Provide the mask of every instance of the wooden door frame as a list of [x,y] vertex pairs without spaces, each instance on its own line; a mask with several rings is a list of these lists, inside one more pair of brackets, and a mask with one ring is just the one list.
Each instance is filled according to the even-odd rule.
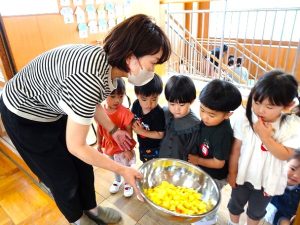
[[11,78],[13,77],[13,76],[16,72],[16,70],[14,62],[9,45],[9,42],[6,34],[4,25],[1,14],[0,15],[0,58],[2,61],[4,70],[4,74],[5,81],[7,81]]

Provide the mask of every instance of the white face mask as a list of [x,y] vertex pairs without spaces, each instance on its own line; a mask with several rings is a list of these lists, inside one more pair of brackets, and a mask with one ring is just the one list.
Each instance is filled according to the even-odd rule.
[[132,56],[131,60],[130,58],[129,67],[130,71],[128,74],[128,82],[136,86],[142,86],[146,84],[153,79],[154,75],[154,72],[143,69],[138,60],[135,56]]

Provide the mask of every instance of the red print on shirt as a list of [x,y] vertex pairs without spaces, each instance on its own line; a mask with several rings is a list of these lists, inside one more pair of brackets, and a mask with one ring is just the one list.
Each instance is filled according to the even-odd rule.
[[268,151],[265,145],[262,143],[261,146],[261,150],[264,151]]
[[207,143],[202,143],[200,146],[200,148],[202,152],[203,156],[207,156],[209,151],[209,147]]

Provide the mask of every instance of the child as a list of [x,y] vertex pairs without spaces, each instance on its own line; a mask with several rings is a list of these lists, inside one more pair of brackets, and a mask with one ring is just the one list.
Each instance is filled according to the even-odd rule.
[[298,84],[294,77],[277,70],[267,73],[259,79],[249,94],[246,110],[246,116],[244,115],[234,124],[234,139],[229,165],[229,170],[228,181],[232,187],[231,199],[228,204],[228,208],[230,212],[230,219],[229,224],[239,224],[240,214],[244,211],[244,207],[248,202],[247,215],[247,225],[256,225],[266,215],[266,208],[272,196],[283,194],[287,183],[287,178],[285,168],[288,159],[294,155],[294,149],[299,149],[300,127],[300,118],[295,115],[286,115],[282,112],[292,107],[294,98],[298,97]]
[[161,79],[156,73],[153,79],[145,85],[141,86],[135,86],[134,88],[137,99],[134,103],[131,110],[135,117],[135,121],[132,127],[137,134],[139,144],[140,160],[144,162],[148,161],[154,158],[158,158],[159,152],[160,142],[164,135],[165,125],[164,113],[162,109],[158,104],[158,100],[159,96],[162,92],[163,88],[163,84]]
[[189,77],[181,75],[173,76],[168,80],[165,89],[165,96],[168,102],[168,108],[164,108],[165,113],[166,127],[165,136],[162,141],[160,148],[159,158],[172,158],[179,159],[187,161],[187,157],[192,148],[196,146],[196,142],[200,129],[200,121],[194,114],[190,109],[190,107],[196,97],[196,91],[195,86],[193,82]]
[[[119,78],[117,80],[117,88],[107,97],[106,101],[107,105],[105,109],[106,113],[115,125],[119,127],[120,129],[127,130],[129,134],[133,135],[132,134],[131,122],[132,122],[134,116],[129,109],[125,108],[122,104],[125,93],[125,83],[123,79]],[[133,149],[135,145],[135,143],[132,144],[132,148],[125,151],[122,151],[117,144],[113,139],[109,133],[100,125],[98,125],[98,150],[102,152],[103,148],[104,153],[118,162],[123,165],[128,166],[132,166],[135,162],[135,153]],[[110,193],[117,193],[122,183],[120,174],[115,174],[115,180],[109,189]],[[124,186],[124,197],[131,197],[133,194],[133,189],[130,185],[125,183]]]
[[[285,190],[283,195],[273,197],[270,204],[268,205],[267,210],[268,212],[265,218],[269,222],[274,225],[278,225],[291,224],[291,222],[295,216],[300,199],[300,154],[298,151],[288,162],[287,174],[288,178],[287,183],[288,185]],[[266,217],[270,215],[273,218],[266,218]]]
[[226,81],[219,80],[215,79],[206,85],[201,92],[199,98],[200,102],[201,134],[199,137],[196,152],[192,152],[188,157],[188,161],[193,164],[199,166],[213,178],[214,178],[220,190],[226,183],[226,179],[228,174],[228,161],[232,145],[233,137],[233,131],[230,124],[229,118],[232,114],[234,110],[240,106],[242,100],[240,92],[234,85]]
[[230,67],[234,66],[234,55],[229,55],[227,65]]
[[[215,49],[211,50],[209,55],[210,55],[208,63],[209,65],[208,64],[209,71],[206,73],[213,77],[215,77],[218,71],[219,64],[220,63],[216,61],[216,59],[220,61],[222,64],[222,59],[224,56],[228,51],[228,47],[225,43],[222,50],[222,46],[214,48]],[[208,59],[208,56],[204,57]],[[210,57],[212,56],[216,57],[214,58]],[[222,51],[222,55],[221,53]]]
[[[197,165],[213,178],[220,189],[227,183],[226,180],[228,173],[228,161],[232,145],[233,137],[233,131],[229,119],[234,110],[238,108],[242,100],[240,92],[235,86],[228,82],[216,79],[207,84],[202,90],[199,97],[200,103],[200,112],[201,124],[200,122],[201,135],[199,136],[196,151],[192,152],[188,156],[188,162]],[[195,225],[209,225],[217,223],[217,215],[211,215],[211,216],[204,218],[200,221],[195,223]]]
[[244,67],[242,66],[243,62],[243,61],[242,57],[238,57],[236,61],[236,67],[234,68],[233,69],[234,72],[240,76],[240,78],[235,77],[234,76],[234,80],[237,82],[240,82],[240,79],[241,79],[246,82],[247,85],[247,83],[249,74],[248,70]]

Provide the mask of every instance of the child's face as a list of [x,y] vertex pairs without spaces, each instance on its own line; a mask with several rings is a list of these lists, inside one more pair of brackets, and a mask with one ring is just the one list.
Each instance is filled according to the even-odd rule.
[[252,109],[256,116],[261,118],[264,122],[275,122],[280,116],[282,112],[285,108],[284,106],[279,106],[271,104],[268,99],[264,99],[261,103],[259,102],[252,101]]
[[190,111],[190,109],[191,103],[184,103],[172,102],[168,102],[168,106],[169,110],[176,119],[182,118],[187,115]]
[[108,109],[113,110],[117,109],[117,107],[123,103],[123,99],[124,95],[122,94],[113,94],[109,96],[108,96],[106,100]]
[[226,119],[228,119],[232,113],[222,112],[214,110],[211,109],[202,104],[200,106],[200,117],[203,122],[206,126],[214,126],[218,125],[223,121]]
[[292,186],[300,184],[300,164],[299,160],[295,159],[291,159],[288,163],[288,170],[287,175],[288,173],[288,185],[290,185]]
[[158,102],[158,95],[152,95],[145,97],[147,96],[141,95],[137,95],[138,100],[141,106],[143,113],[143,114],[147,114],[157,106]]

